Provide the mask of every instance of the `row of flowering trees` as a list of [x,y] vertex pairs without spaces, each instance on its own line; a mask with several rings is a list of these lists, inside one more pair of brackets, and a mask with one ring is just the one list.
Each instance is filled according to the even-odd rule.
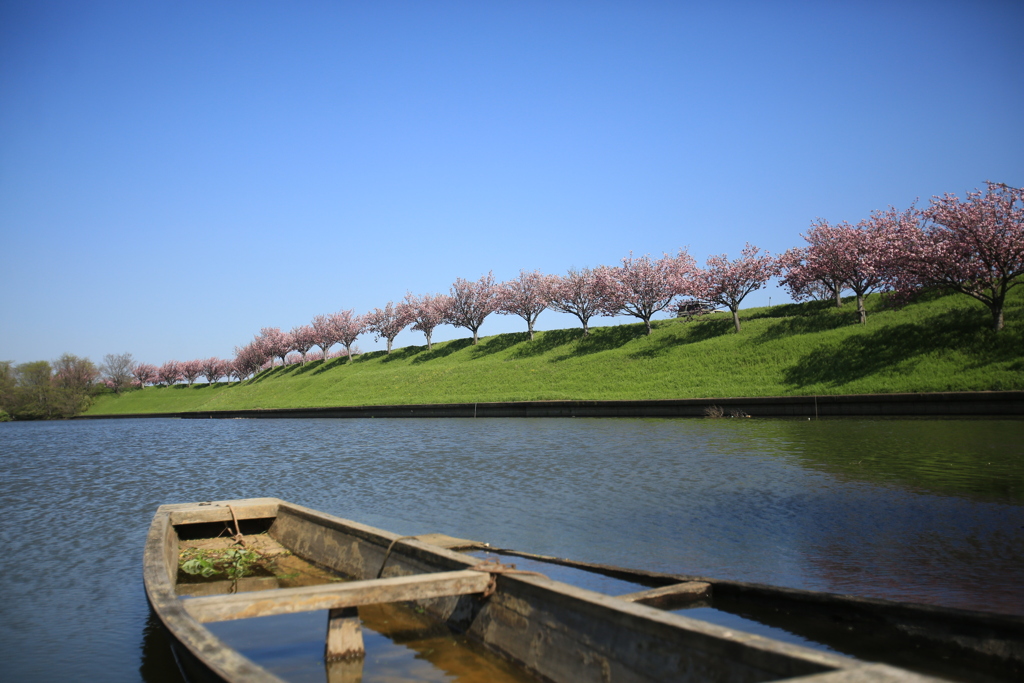
[[907,300],[922,289],[932,288],[961,293],[978,300],[990,310],[993,331],[1004,329],[1004,306],[1008,291],[1020,283],[1024,268],[1024,189],[989,182],[985,191],[975,190],[962,199],[950,194],[933,198],[929,207],[877,211],[856,225],[817,220],[804,236],[808,246],[788,251],[780,260],[782,281],[796,301],[828,291],[840,307],[842,291],[852,291],[856,296],[860,322],[866,322],[864,296],[875,291],[894,291],[897,299]]
[[[435,329],[444,323],[470,331],[475,345],[484,320],[493,313],[522,317],[531,341],[538,316],[546,309],[571,314],[579,320],[586,338],[592,317],[626,315],[644,322],[649,335],[653,316],[665,310],[679,314],[726,308],[731,312],[736,333],[742,330],[738,310],[745,298],[777,276],[795,300],[830,297],[841,307],[843,291],[855,293],[860,322],[867,322],[863,298],[871,292],[892,291],[904,301],[923,288],[941,288],[969,295],[989,307],[995,331],[1002,329],[1005,297],[1024,272],[1024,190],[990,182],[985,191],[973,191],[963,199],[951,194],[934,198],[928,208],[878,211],[856,225],[817,220],[803,237],[807,244],[776,257],[748,243],[737,259],[722,255],[708,257],[702,269],[684,248],[674,255],[625,257],[619,265],[569,270],[564,276],[523,270],[517,278],[497,283],[491,272],[475,281],[457,279],[447,294],[411,295],[361,315],[349,309],[316,318],[287,332],[277,328],[263,328],[248,345],[236,348],[234,361],[213,359],[166,363],[161,367],[138,364],[131,370],[135,384],[188,382],[189,386],[201,376],[211,383],[228,376],[241,380],[275,364],[356,355],[355,340],[364,333],[386,341],[388,355],[398,334],[409,327],[424,334],[429,351]],[[331,348],[340,344],[344,350],[333,354]]]

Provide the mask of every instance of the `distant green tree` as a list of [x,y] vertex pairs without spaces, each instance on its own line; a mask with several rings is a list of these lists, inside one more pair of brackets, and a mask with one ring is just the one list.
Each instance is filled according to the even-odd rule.
[[52,381],[52,367],[48,361],[37,361],[19,364],[15,368],[17,383],[13,404],[9,412],[17,419],[44,419],[54,416],[55,388]]
[[17,385],[17,376],[12,361],[0,361],[0,408],[5,414],[9,412],[14,402]]
[[89,359],[77,357],[72,354],[65,354],[52,364],[47,361],[37,361],[15,365],[8,361],[0,362],[0,410],[19,420],[44,419],[71,417],[87,408],[96,389],[96,380],[99,374],[95,366]]

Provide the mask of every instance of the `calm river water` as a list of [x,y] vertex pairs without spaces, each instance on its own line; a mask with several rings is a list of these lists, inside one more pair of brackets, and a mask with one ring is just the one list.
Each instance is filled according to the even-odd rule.
[[0,602],[0,680],[55,680],[168,681],[176,676],[161,634],[153,632],[142,584],[140,553],[155,508],[162,503],[273,496],[404,534],[439,532],[505,547],[601,563],[1020,614],[1024,612],[1024,421],[848,420],[837,421],[575,419],[149,420],[0,424],[0,498],[3,514],[0,565],[7,587]]

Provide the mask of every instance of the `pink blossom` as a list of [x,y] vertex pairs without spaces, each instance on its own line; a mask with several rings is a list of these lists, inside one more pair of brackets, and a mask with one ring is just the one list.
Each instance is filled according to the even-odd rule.
[[802,301],[809,298],[819,300],[833,298],[837,308],[842,306],[842,292],[845,286],[829,268],[821,268],[822,262],[814,259],[817,255],[808,248],[795,247],[788,250],[779,257],[781,283],[788,289],[791,296],[795,301]]
[[154,365],[146,363],[138,363],[133,366],[131,371],[135,383],[141,388],[147,384],[150,384],[156,381],[158,376],[158,370]]
[[1007,292],[1020,283],[1024,270],[1024,188],[1014,188],[1001,183],[986,182],[987,190],[969,192],[964,200],[952,194],[932,198],[930,207],[923,212],[924,226],[902,229],[904,249],[902,264],[905,277],[900,286],[907,288],[914,284],[937,287],[967,295],[983,303],[990,310],[993,330],[997,332],[1004,327],[1004,307]]
[[258,338],[247,345],[240,348],[235,348],[235,358],[232,362],[232,374],[240,381],[246,379],[259,371],[266,361],[267,356],[264,350],[261,346]]
[[330,316],[331,323],[334,327],[337,340],[345,346],[347,357],[352,358],[352,351],[355,340],[358,336],[366,331],[366,322],[364,316],[354,314],[352,309],[337,312]]
[[565,276],[554,276],[548,288],[548,308],[555,311],[572,314],[580,320],[583,328],[583,337],[589,336],[589,320],[596,315],[601,315],[606,307],[604,304],[606,292],[605,284],[607,280],[606,268],[600,267],[596,269],[570,269]]
[[203,360],[190,360],[180,363],[180,369],[181,377],[186,380],[187,383],[190,388],[195,381],[203,372]]
[[257,337],[257,342],[271,361],[270,367],[273,367],[273,358],[281,358],[283,365],[287,353],[292,350],[292,339],[290,334],[282,332],[280,329],[276,328],[262,328],[259,337]]
[[736,333],[741,331],[738,313],[739,306],[748,294],[761,288],[770,279],[778,274],[778,260],[767,253],[760,254],[758,248],[748,243],[741,252],[741,257],[733,261],[729,261],[727,255],[710,256],[706,262],[706,268],[695,273],[689,285],[688,294],[696,299],[727,307],[732,311]]
[[451,304],[447,312],[446,323],[471,330],[473,334],[473,345],[478,343],[478,331],[486,317],[497,308],[497,292],[492,272],[490,272],[473,283],[459,277],[451,287]]
[[178,381],[182,378],[180,366],[179,362],[173,360],[163,363],[157,371],[157,380],[166,386],[170,386]]
[[327,359],[329,348],[338,342],[338,331],[333,321],[331,316],[322,315],[318,315],[313,319],[312,324],[314,343],[321,347],[320,359]]
[[376,308],[365,316],[367,331],[375,333],[375,340],[386,339],[387,343],[387,354],[390,355],[394,338],[412,322],[414,313],[412,307],[406,302],[393,303],[389,301],[383,309]]
[[428,351],[432,349],[431,339],[433,330],[439,325],[444,323],[451,304],[451,297],[441,294],[430,294],[419,297],[406,293],[405,302],[412,310],[412,329],[425,333]]
[[215,357],[211,357],[201,362],[202,366],[202,374],[209,384],[215,384],[223,377],[227,376],[231,370],[230,366],[227,362]]
[[306,355],[312,346],[317,345],[317,336],[314,328],[310,325],[300,325],[293,328],[290,333],[292,350],[297,351],[301,356],[301,361],[304,365],[306,361]]
[[520,275],[516,278],[500,284],[497,288],[497,301],[496,312],[509,315],[516,315],[523,318],[527,322],[529,339],[534,340],[534,326],[538,315],[547,308],[549,291],[554,281],[552,276],[545,275],[536,270],[531,272],[522,269]]
[[786,276],[782,279],[795,299],[805,298],[813,285],[817,283],[831,289],[836,297],[837,306],[841,305],[840,293],[844,289],[851,289],[856,295],[860,323],[867,322],[863,299],[869,292],[890,289],[893,283],[895,261],[893,250],[900,243],[896,226],[906,218],[893,208],[883,212],[874,212],[870,219],[862,221],[855,226],[845,222],[830,224],[824,219],[817,219],[804,237],[810,245],[799,252],[788,252],[783,256],[782,265],[786,266]]
[[684,283],[696,269],[694,261],[683,249],[676,258],[665,254],[661,259],[653,260],[647,255],[636,258],[631,255],[622,259],[622,266],[607,269],[608,278],[603,299],[603,310],[609,315],[624,314],[638,318],[646,324],[646,334],[651,335],[651,319],[653,315],[669,307],[675,297],[683,291]]

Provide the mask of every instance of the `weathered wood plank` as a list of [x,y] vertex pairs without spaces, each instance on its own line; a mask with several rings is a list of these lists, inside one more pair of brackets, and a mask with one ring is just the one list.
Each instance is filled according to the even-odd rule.
[[674,609],[692,603],[707,602],[711,596],[711,584],[706,582],[691,581],[618,596],[624,601],[656,607],[660,609]]
[[863,666],[795,678],[788,679],[786,683],[938,683],[945,679],[939,679],[881,664],[872,664]]
[[233,519],[228,505],[233,506],[238,520],[251,519],[272,518],[277,515],[279,500],[272,498],[257,498],[237,501],[213,501],[206,503],[176,504],[163,506],[170,515],[172,524],[177,525],[210,522],[229,522]]
[[356,606],[329,610],[328,626],[325,651],[325,660],[330,661],[340,659],[350,659],[364,657],[365,651],[361,627]]
[[447,549],[459,550],[486,549],[490,547],[487,543],[465,539],[452,537],[441,533],[429,533],[415,536],[415,539],[421,542]]
[[457,571],[312,586],[220,596],[196,598],[184,601],[185,610],[198,621],[204,623],[325,609],[335,609],[363,605],[482,593],[490,582],[489,574],[477,571],[462,570]]

